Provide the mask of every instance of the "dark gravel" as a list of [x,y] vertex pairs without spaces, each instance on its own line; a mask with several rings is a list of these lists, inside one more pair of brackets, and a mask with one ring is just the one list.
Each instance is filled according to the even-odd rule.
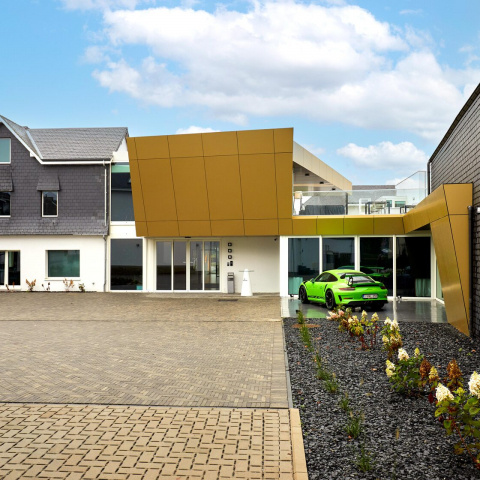
[[[392,392],[385,371],[386,353],[382,351],[379,343],[373,351],[360,351],[358,341],[352,342],[347,334],[338,331],[338,323],[323,319],[306,319],[307,323],[320,325],[310,330],[323,359],[327,361],[329,370],[335,373],[339,382],[341,392],[347,392],[353,409],[364,413],[364,433],[358,440],[349,440],[344,430],[348,415],[339,407],[340,394],[327,393],[323,388],[321,381],[316,379],[314,362],[311,355],[303,345],[298,328],[294,328],[297,319],[285,319],[284,324],[294,408],[300,409],[309,479],[347,479],[351,478],[372,479],[453,480],[480,479],[480,470],[476,469],[469,457],[454,455],[453,447],[456,437],[446,437],[444,428],[434,417],[435,406],[428,402],[427,397],[407,398]],[[416,346],[437,367],[441,378],[446,375],[446,365],[452,358],[456,359],[467,382],[472,371],[480,371],[480,340],[470,340],[449,324],[419,323],[399,323],[406,351],[412,356]],[[362,444],[373,454],[375,465],[372,471],[365,473],[360,472],[354,463]],[[397,428],[400,435],[396,439]]]

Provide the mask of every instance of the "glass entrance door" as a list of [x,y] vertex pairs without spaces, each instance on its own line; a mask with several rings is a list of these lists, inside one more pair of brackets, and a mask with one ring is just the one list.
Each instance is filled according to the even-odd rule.
[[157,277],[156,290],[192,291],[215,290],[220,290],[220,270],[219,266],[220,250],[220,245],[218,241],[181,240],[177,241],[156,241],[156,259]]
[[187,279],[186,252],[187,254],[186,243],[188,242],[182,241],[174,241],[173,244],[173,285],[174,283],[173,290],[187,290]]

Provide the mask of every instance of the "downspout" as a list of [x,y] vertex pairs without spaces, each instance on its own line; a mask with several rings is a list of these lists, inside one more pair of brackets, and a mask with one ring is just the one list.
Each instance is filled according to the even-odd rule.
[[428,196],[431,192],[431,183],[430,179],[431,165],[431,158],[427,163],[427,194]]
[[[107,227],[107,166],[103,160],[104,172],[104,226]],[[106,235],[103,235],[104,243],[104,277],[103,292],[106,292],[107,266],[107,240]]]
[[104,278],[103,291],[105,294],[106,290],[106,286],[107,272],[107,236],[105,235],[103,235],[104,245]]
[[469,205],[468,210],[468,223],[469,227],[468,231],[469,235],[469,329],[471,338],[475,337],[474,323],[473,314],[474,316],[473,301],[473,261],[474,241],[473,230],[474,232],[473,223],[475,218],[473,214],[474,212],[474,207]]

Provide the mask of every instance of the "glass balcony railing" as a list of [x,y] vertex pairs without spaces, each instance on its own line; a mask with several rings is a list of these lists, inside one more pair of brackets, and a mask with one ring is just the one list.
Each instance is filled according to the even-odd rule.
[[295,191],[293,195],[293,215],[311,215],[315,216],[330,215],[347,215],[404,214],[414,207],[426,197],[427,193],[425,188],[405,189],[393,189],[352,190],[348,191]]

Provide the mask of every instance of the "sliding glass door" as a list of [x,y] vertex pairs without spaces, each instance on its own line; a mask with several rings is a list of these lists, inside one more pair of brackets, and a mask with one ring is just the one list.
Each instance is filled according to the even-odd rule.
[[156,241],[156,261],[157,275],[156,290],[190,291],[219,290],[221,285],[219,281],[220,275],[219,268],[220,246],[219,241],[183,240],[177,241]]

